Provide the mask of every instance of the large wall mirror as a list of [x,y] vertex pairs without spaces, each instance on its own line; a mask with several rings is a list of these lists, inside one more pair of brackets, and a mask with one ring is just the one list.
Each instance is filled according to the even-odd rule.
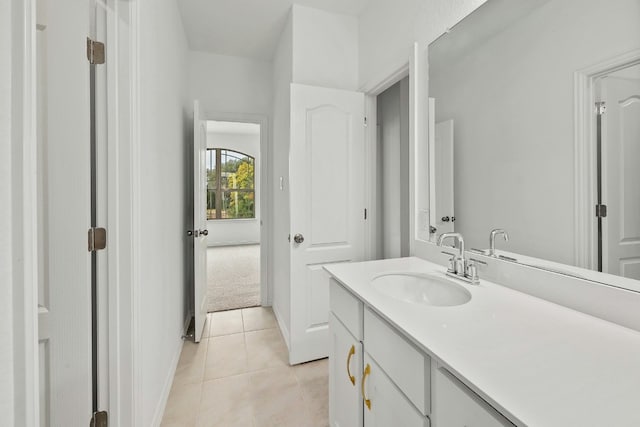
[[[431,220],[433,240],[443,229],[454,229],[465,237],[467,248],[488,249],[490,230],[500,228],[508,231],[509,241],[499,240],[495,245],[517,260],[545,260],[568,266],[578,266],[640,281],[640,0],[489,0],[429,46],[429,89],[436,142],[444,140],[453,145],[453,206],[446,225],[440,217]],[[597,108],[596,102],[604,102],[606,109]]]

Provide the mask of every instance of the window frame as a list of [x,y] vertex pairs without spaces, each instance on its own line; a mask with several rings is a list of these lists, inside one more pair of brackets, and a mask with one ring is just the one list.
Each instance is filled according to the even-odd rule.
[[[216,185],[214,189],[210,189],[208,179],[207,180],[207,220],[213,221],[222,220],[256,220],[256,205],[255,201],[256,189],[255,166],[256,162],[254,157],[246,153],[232,149],[220,147],[213,148],[207,148],[207,152],[211,151],[215,152],[215,172]],[[223,188],[222,183],[222,151],[239,154],[238,158],[241,160],[246,158],[250,160],[253,166],[252,188]],[[253,209],[251,217],[233,218],[222,218],[223,197],[225,193],[235,193],[253,193],[254,197]],[[215,209],[209,209],[208,202],[210,192],[213,192]],[[215,211],[215,216],[212,218],[209,217],[209,211]]]

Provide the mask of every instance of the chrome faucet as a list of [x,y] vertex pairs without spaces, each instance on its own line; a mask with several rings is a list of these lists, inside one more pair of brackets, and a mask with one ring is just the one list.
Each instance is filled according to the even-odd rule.
[[496,236],[501,234],[506,242],[508,242],[509,238],[508,233],[503,229],[495,229],[490,232],[490,242],[489,256],[496,257],[495,250],[495,240]]
[[446,274],[464,280],[472,284],[478,284],[479,282],[475,260],[465,258],[465,249],[463,236],[459,233],[442,233],[437,240],[437,245],[441,246],[446,239],[451,238],[455,239],[459,252],[457,255],[446,252],[442,252],[453,257],[449,261],[449,266]]

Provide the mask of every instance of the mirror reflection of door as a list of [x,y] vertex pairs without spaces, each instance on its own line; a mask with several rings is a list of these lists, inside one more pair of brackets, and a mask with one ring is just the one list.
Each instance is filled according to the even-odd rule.
[[454,211],[454,175],[453,171],[454,139],[454,121],[450,119],[435,124],[435,134],[433,152],[435,162],[435,166],[432,172],[433,176],[435,192],[435,206],[433,210],[435,214],[435,220],[438,234],[454,231],[454,223],[456,219]]
[[603,218],[602,237],[603,243],[602,247],[603,271],[609,273],[640,280],[640,193],[637,186],[640,181],[640,169],[637,162],[640,157],[640,64],[608,74],[598,82],[602,100],[606,107],[602,117],[602,174],[603,202],[607,207],[607,216]]
[[454,119],[445,120],[435,123],[435,116],[436,100],[429,97],[429,140],[428,144],[430,199],[430,213],[429,218],[430,232],[432,236],[455,231],[454,223],[456,219],[454,210]]

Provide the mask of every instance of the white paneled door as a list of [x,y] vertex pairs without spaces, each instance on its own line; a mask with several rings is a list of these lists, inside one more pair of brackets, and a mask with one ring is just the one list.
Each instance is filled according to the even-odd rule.
[[365,190],[364,183],[364,94],[356,92],[291,84],[291,141],[289,162],[290,172],[290,222],[291,299],[290,363],[295,364],[328,356],[329,342],[328,322],[329,300],[329,277],[322,267],[327,264],[364,260]]
[[435,194],[435,207],[431,207],[435,215],[435,222],[438,234],[454,231],[454,223],[455,219],[454,208],[454,160],[453,156],[454,152],[454,124],[453,120],[447,120],[435,124],[435,138],[432,152],[435,166],[432,174],[434,185],[433,190]]
[[194,307],[195,327],[194,338],[195,342],[200,342],[204,328],[207,313],[206,304],[206,293],[207,245],[207,192],[206,157],[206,122],[202,117],[199,101],[194,100],[194,115],[193,132],[194,142],[193,147],[194,163],[194,182],[193,186],[194,194],[193,228],[192,232],[194,255]]
[[87,426],[92,416],[92,357],[91,258],[87,243],[87,233],[90,226],[90,192],[91,173],[89,165],[90,153],[90,68],[86,52],[86,42],[90,29],[90,2],[62,0],[54,2],[37,2],[37,24],[32,30],[36,35],[37,104],[38,178],[38,305],[40,425],[51,426]]
[[602,93],[606,106],[603,123],[603,201],[608,207],[608,212],[603,221],[603,271],[613,274],[640,280],[640,193],[637,186],[640,181],[640,169],[637,164],[640,157],[640,79],[635,75],[629,76],[609,76],[603,80]]

